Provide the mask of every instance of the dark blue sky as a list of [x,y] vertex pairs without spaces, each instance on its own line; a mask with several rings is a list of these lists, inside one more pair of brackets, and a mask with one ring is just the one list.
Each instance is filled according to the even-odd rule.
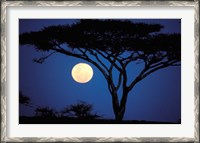
[[[59,54],[56,54],[47,59],[43,64],[38,64],[33,62],[33,58],[37,57],[42,54],[38,52],[31,46],[19,46],[19,90],[23,92],[23,94],[30,97],[31,101],[34,106],[48,106],[58,110],[60,110],[67,105],[73,104],[79,101],[84,101],[93,105],[96,112],[100,114],[105,118],[114,118],[114,113],[113,113],[111,97],[107,87],[107,83],[99,70],[94,66],[83,60]],[[137,84],[129,94],[124,119],[137,120],[164,121],[177,122],[181,117],[181,66],[177,67],[169,67],[155,72]],[[19,19],[19,33],[41,30],[44,27],[55,25],[70,24],[77,21],[76,20],[58,19]],[[84,62],[90,64],[94,71],[94,75],[91,81],[85,84],[81,84],[74,81],[71,76],[71,71],[74,65],[80,62]],[[165,27],[160,31],[163,33],[181,33],[181,25],[180,20],[176,19],[138,19],[131,21],[150,23],[155,23],[163,25]],[[20,115],[34,115],[34,108],[24,107],[26,106],[20,106]],[[130,78],[133,78],[134,76],[139,70],[140,65],[135,66],[133,64],[128,67],[128,73]]]

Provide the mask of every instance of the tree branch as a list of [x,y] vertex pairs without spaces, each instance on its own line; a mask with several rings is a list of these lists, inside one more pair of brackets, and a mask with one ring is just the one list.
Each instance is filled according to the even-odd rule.
[[[131,55],[125,58],[125,60],[122,61],[124,62],[125,68],[130,62],[138,60],[138,59],[140,59],[144,61],[145,65],[147,65],[147,63],[145,59],[145,55],[144,54],[143,55],[139,53],[138,51],[134,51]],[[135,55],[136,53],[137,55]],[[135,56],[134,55],[135,55]]]
[[91,63],[97,67],[102,73],[107,80],[109,79],[109,75],[105,73],[107,72],[103,69],[102,68],[100,65],[91,59],[85,54],[81,54],[83,55],[79,54],[73,53],[63,49],[64,48],[60,47],[60,44],[58,48],[52,48],[52,50],[55,50],[57,52],[70,56],[82,59],[87,61]]
[[37,59],[35,57],[33,60],[34,62],[42,64],[44,61],[44,60],[48,58],[55,53],[57,52],[53,52],[49,54],[48,55]]
[[121,84],[122,80],[122,75],[123,75],[121,71],[119,74],[118,82],[116,88],[118,90]]
[[149,62],[149,64],[148,64],[150,68],[151,68],[164,64],[169,62],[170,61],[163,62],[162,60],[167,57],[167,54],[165,55],[157,61],[155,62],[151,62],[153,63]]
[[128,87],[129,90],[131,90],[135,85],[137,83],[141,80],[145,78],[147,76],[156,71],[160,69],[165,68],[174,64],[179,61],[177,60],[175,60],[173,61],[161,63],[158,64],[157,67],[153,66],[152,67],[150,66],[146,66],[141,72],[135,79]]
[[[109,71],[109,70],[106,66],[99,58],[97,54],[98,53],[95,53],[91,50],[88,49],[88,50],[90,53],[90,54],[94,56],[97,60],[107,71],[108,73]],[[96,51],[96,50],[95,49],[95,51]]]
[[[105,52],[107,55],[108,56],[103,55],[100,51],[96,50],[96,52],[106,59],[112,64],[112,62],[113,62],[110,58],[112,54],[107,54],[109,53]],[[114,66],[120,73],[121,70],[119,66],[115,63],[114,62]]]
[[158,70],[166,67],[171,66],[176,63],[180,61],[179,60],[176,60],[168,62],[164,62],[160,64],[159,63],[157,67],[153,66],[148,69],[147,72],[142,75],[142,79],[146,77],[148,75]]
[[142,78],[143,74],[147,71],[149,67],[147,66],[145,66],[145,67],[135,79],[135,81],[134,79],[128,87],[127,86],[128,90],[129,92],[135,85],[135,84],[141,80],[142,80]]

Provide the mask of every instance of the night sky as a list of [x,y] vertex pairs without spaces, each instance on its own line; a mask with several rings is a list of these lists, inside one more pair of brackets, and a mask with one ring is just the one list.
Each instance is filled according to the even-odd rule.
[[[31,46],[24,45],[26,46],[19,46],[19,90],[31,99],[31,103],[33,107],[28,107],[21,104],[19,110],[20,115],[33,116],[35,108],[40,106],[43,107],[48,106],[57,110],[62,110],[67,105],[76,103],[80,101],[84,101],[93,105],[94,111],[103,116],[103,118],[110,119],[114,119],[114,115],[112,107],[112,100],[109,91],[107,87],[107,83],[102,74],[95,66],[86,61],[60,54],[55,54],[49,58],[42,64],[34,63],[32,58],[36,58],[43,53],[38,52]],[[137,120],[162,121],[177,122],[181,117],[181,66],[174,66],[159,70],[150,75],[136,85],[129,94],[124,119],[127,120]],[[47,26],[69,24],[76,22],[78,20],[70,19],[19,19],[19,34],[25,32],[38,31]],[[80,62],[88,63],[93,68],[94,74],[92,79],[88,83],[82,84],[73,80],[71,73],[73,66]],[[164,33],[181,33],[181,23],[179,19],[138,19],[136,20],[130,20],[134,22],[155,23],[163,25],[165,27],[159,32]],[[130,64],[127,71],[130,78],[134,78],[134,75],[141,69],[141,65]]]

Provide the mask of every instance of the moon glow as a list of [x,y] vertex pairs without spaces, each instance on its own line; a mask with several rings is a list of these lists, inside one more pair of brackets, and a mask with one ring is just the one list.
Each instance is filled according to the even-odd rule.
[[72,68],[72,72],[71,73],[74,80],[79,83],[86,83],[91,80],[91,79],[93,76],[93,70],[91,66],[85,63],[79,63],[77,64]]

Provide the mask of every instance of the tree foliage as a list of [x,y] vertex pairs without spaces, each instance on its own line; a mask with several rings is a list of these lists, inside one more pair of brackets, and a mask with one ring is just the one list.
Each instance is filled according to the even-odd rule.
[[30,101],[31,101],[29,97],[24,95],[20,90],[19,95],[19,104],[26,105],[26,106],[30,106]]
[[[70,25],[62,25],[46,27],[39,31],[35,32],[24,33],[20,35],[19,41],[22,46],[27,44],[34,45],[37,50],[41,52],[44,51],[49,51],[48,55],[34,59],[35,62],[42,63],[47,58],[55,53],[59,53],[85,60],[96,66],[101,72],[105,78],[108,84],[108,88],[112,97],[113,109],[117,120],[122,120],[125,110],[128,94],[136,84],[147,76],[156,71],[163,68],[180,65],[181,55],[181,38],[180,34],[169,34],[159,33],[163,26],[159,24],[133,23],[132,21],[124,20],[97,20],[85,19],[87,20],[82,20]],[[128,65],[134,62],[143,64],[143,68],[139,74],[131,82],[127,82],[129,78],[126,70]],[[114,69],[118,71],[118,81],[114,83],[113,74]],[[120,86],[123,92],[121,100],[119,100],[118,93]]]
[[49,118],[56,117],[56,111],[53,109],[49,107],[37,107],[35,110],[35,116],[38,117]]
[[73,104],[68,107],[66,107],[61,111],[62,115],[63,116],[75,118],[80,119],[93,119],[98,118],[101,116],[96,114],[98,113],[92,113],[93,107],[91,104],[88,104],[82,101],[76,104]]

